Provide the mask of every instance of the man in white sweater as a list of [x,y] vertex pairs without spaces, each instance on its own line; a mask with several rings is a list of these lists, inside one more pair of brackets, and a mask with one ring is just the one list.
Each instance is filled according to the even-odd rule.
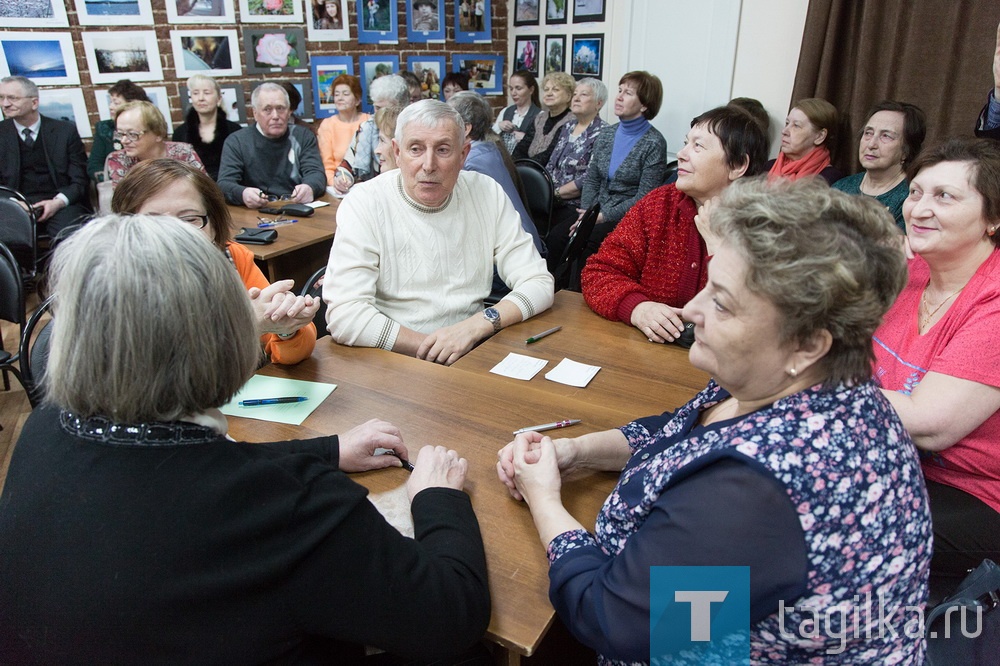
[[[477,342],[552,306],[554,282],[506,193],[491,177],[461,170],[468,151],[463,118],[452,108],[438,100],[423,100],[406,108],[398,118],[393,146],[399,169],[355,186],[341,204],[337,214],[337,228],[324,285],[328,328],[334,340],[342,344],[385,348],[449,366],[473,348]],[[511,292],[493,307],[484,308],[483,300],[491,291],[494,264]]]

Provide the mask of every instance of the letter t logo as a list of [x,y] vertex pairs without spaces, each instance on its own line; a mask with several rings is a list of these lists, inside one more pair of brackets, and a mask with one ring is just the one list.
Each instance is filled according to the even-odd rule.
[[724,601],[728,595],[728,591],[702,591],[676,590],[673,599],[678,602],[691,603],[691,642],[704,642],[711,641],[711,603]]

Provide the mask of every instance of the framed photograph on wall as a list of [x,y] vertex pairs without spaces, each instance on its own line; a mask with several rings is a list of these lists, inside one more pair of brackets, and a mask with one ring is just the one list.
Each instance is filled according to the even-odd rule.
[[369,97],[370,84],[374,79],[384,75],[393,74],[399,71],[400,63],[398,55],[376,55],[374,56],[360,56],[359,60],[360,76],[362,88],[362,110],[368,113],[373,113],[373,107]]
[[545,58],[544,75],[554,72],[565,72],[566,35],[550,35],[545,37]]
[[571,0],[574,2],[573,23],[598,22],[605,22],[606,0]]
[[76,58],[70,32],[0,32],[0,77],[16,75],[26,77],[39,85],[79,85],[80,81]]
[[465,54],[453,54],[452,59],[452,71],[465,73],[469,79],[469,89],[485,94],[502,94],[503,74],[503,57],[487,55],[476,53],[467,53]]
[[114,83],[125,78],[135,81],[157,81],[163,79],[160,57],[155,31],[118,31],[116,32],[85,32],[81,33],[92,82],[96,84]]
[[[156,106],[163,116],[167,124],[168,132],[172,131],[172,125],[170,111],[170,100],[165,86],[142,86],[144,90],[152,103]],[[100,120],[107,120],[112,119],[109,106],[110,98],[107,89],[102,90],[95,90],[94,94],[97,105]],[[186,94],[183,99],[187,99]]]
[[[222,107],[230,121],[239,123],[243,125],[247,124],[247,113],[244,88],[241,84],[220,84],[222,95]],[[184,115],[186,115],[191,104],[189,91],[186,85],[182,84],[179,87],[179,94]]]
[[342,74],[354,74],[353,59],[348,56],[312,56],[310,60],[314,110],[314,117],[318,119],[334,115],[335,109],[333,98],[332,82]]
[[92,128],[89,119],[82,88],[40,88],[39,93],[39,104],[38,111],[47,117],[75,123],[81,138],[90,138],[92,134]]
[[539,16],[539,0],[515,0],[514,17],[514,26],[539,25],[540,21]]
[[65,7],[64,0],[32,0],[32,2],[9,2],[0,7],[0,19],[7,28],[29,28],[68,27],[69,23]]
[[139,25],[146,26],[153,25],[153,16],[150,0],[75,0],[77,15],[80,24],[89,26],[100,25]]
[[348,0],[305,0],[307,13],[308,37],[309,41],[346,41],[350,39],[350,35],[347,21],[348,13]]
[[210,30],[171,30],[170,35],[177,77],[186,78],[195,74],[202,74],[213,77],[240,76],[242,72],[238,35],[236,30]]
[[455,2],[456,22],[455,43],[492,43],[491,21],[492,5],[491,0],[460,0]]
[[407,21],[407,41],[413,43],[445,42],[445,23],[444,0],[405,0]]
[[302,0],[239,0],[240,14],[240,21],[246,23],[303,23]]
[[567,24],[567,3],[573,0],[546,0],[546,25]]
[[578,79],[587,77],[602,78],[603,35],[599,34],[573,35],[571,55],[571,74]]
[[357,6],[357,14],[358,40],[359,44],[398,44],[398,0],[356,0]]
[[244,45],[246,57],[246,69],[248,73],[284,73],[296,71],[305,67],[306,57],[305,35],[301,28],[279,28],[275,29],[244,29]]
[[525,70],[532,73],[536,78],[540,78],[540,64],[541,60],[540,39],[536,34],[532,36],[516,36],[514,53],[515,60],[512,66],[512,71]]
[[234,24],[236,21],[235,17],[234,0],[165,0],[165,4],[168,22],[176,24],[211,24],[215,23]]
[[446,56],[412,56],[407,59],[407,69],[415,74],[421,82],[422,95],[424,99],[442,99],[441,81],[447,73]]

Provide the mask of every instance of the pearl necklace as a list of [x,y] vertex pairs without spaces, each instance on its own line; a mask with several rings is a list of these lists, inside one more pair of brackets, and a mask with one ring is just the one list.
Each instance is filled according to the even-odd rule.
[[946,303],[956,296],[961,292],[965,285],[964,285],[943,300],[929,313],[925,312],[930,308],[927,306],[926,297],[927,293],[926,288],[921,297],[920,306],[921,313],[920,318],[920,329],[924,331],[930,321]]

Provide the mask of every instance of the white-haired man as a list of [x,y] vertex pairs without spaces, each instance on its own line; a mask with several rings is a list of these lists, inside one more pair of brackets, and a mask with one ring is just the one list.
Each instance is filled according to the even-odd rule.
[[[461,170],[468,151],[463,118],[452,108],[438,100],[423,100],[406,108],[399,116],[393,146],[399,169],[354,187],[338,209],[338,225],[324,286],[328,326],[334,340],[342,344],[379,347],[450,365],[484,338],[550,307],[553,297],[553,280],[503,189],[488,176]],[[511,292],[493,307],[484,308],[483,301],[491,291],[494,265]]]

